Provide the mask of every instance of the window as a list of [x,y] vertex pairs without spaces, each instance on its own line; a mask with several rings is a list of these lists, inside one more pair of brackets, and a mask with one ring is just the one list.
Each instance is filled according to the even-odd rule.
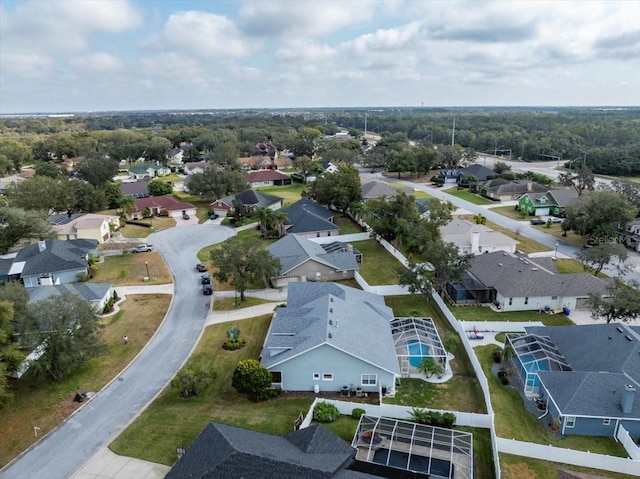
[[329,273],[329,275],[334,275],[335,273],[335,271],[334,270],[330,270]]
[[324,373],[322,376],[322,380],[325,381],[332,381],[333,379],[333,374],[331,373]]
[[610,425],[611,421],[611,419],[609,418],[604,418],[603,421],[603,425]]
[[313,380],[319,380],[320,378],[320,373],[313,373]]
[[272,383],[282,384],[282,372],[280,371],[272,371],[271,373],[272,379]]
[[263,181],[263,185],[270,185],[270,181]]
[[527,297],[525,297],[524,304],[527,305],[528,303],[529,298]]
[[511,305],[513,304],[513,298],[509,298],[509,300],[508,304]]
[[558,298],[558,296],[552,296],[551,299],[553,300],[557,300]]
[[576,418],[575,416],[567,416],[565,420],[565,427],[568,428],[572,428],[575,426]]
[[363,374],[361,377],[361,382],[363,386],[375,386],[377,383],[377,375],[375,374]]

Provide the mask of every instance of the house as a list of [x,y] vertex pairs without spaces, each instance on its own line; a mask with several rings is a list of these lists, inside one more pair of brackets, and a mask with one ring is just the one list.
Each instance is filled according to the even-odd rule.
[[100,245],[109,239],[112,231],[120,228],[120,217],[113,215],[107,215],[78,213],[70,216],[66,214],[62,214],[50,215],[47,219],[52,225],[57,235],[57,239],[63,240],[78,239],[92,239],[97,240]]
[[139,199],[136,202],[136,208],[135,212],[131,213],[131,217],[135,220],[143,218],[143,212],[148,209],[151,215],[161,215],[166,211],[168,215],[173,218],[181,218],[184,214],[196,216],[196,208],[193,204],[181,201],[169,196],[156,196]]
[[89,255],[96,255],[98,242],[94,240],[84,239],[75,239],[66,241],[56,240],[48,240],[29,245],[19,250],[14,259],[8,274],[10,280],[21,279],[26,288],[34,287],[42,285],[54,285],[78,282],[78,274],[88,274],[88,261]]
[[244,157],[238,158],[238,162],[240,166],[243,171],[247,172],[251,170],[272,170],[277,169],[275,162],[268,156],[253,156],[249,157]]
[[245,213],[250,214],[258,208],[261,207],[267,208],[275,211],[281,208],[284,203],[284,199],[279,197],[254,190],[246,190],[240,193],[222,198],[211,203],[209,208],[216,214],[222,216],[226,216],[235,210],[236,202],[240,202],[243,206]]
[[464,168],[459,169],[458,183],[462,183],[464,178],[471,175],[475,177],[477,182],[485,181],[494,177],[498,175],[494,171],[482,165],[476,163]]
[[564,210],[566,206],[570,205],[576,202],[578,198],[577,192],[573,189],[560,189],[556,190],[550,190],[543,193],[528,192],[522,195],[518,200],[518,211],[524,211],[531,216],[546,216],[551,215],[561,217],[565,216]]
[[108,283],[66,283],[68,284],[50,285],[45,285],[26,288],[29,295],[29,302],[34,303],[67,293],[72,293],[91,303],[97,313],[102,313],[106,304],[113,295],[112,285]]
[[149,178],[139,180],[131,181],[125,181],[119,184],[118,187],[124,197],[140,198],[144,198],[149,196],[148,188]]
[[180,165],[183,163],[184,151],[181,147],[176,147],[171,149],[167,152],[166,157],[169,162],[174,165]]
[[221,478],[231,479],[266,478],[370,479],[381,477],[349,470],[349,466],[354,462],[355,450],[352,446],[320,424],[290,432],[282,436],[277,436],[214,422],[210,422],[198,436],[182,457],[165,477],[165,479],[198,479]]
[[0,195],[5,195],[8,188],[15,188],[17,184],[25,180],[26,178],[22,176],[18,175],[10,175],[12,176],[4,177],[0,178]]
[[388,184],[388,183],[377,180],[361,183],[362,195],[363,200],[366,201],[371,199],[384,197],[388,198],[392,198],[401,193],[405,193],[407,195],[413,195],[413,192],[411,188],[396,188]]
[[285,222],[286,233],[296,234],[307,237],[317,237],[339,235],[339,228],[333,222],[334,213],[328,209],[309,199],[304,198],[283,209],[282,212],[288,216],[289,220]]
[[267,247],[267,251],[280,261],[281,267],[279,276],[271,279],[272,285],[278,288],[291,282],[306,281],[326,281],[350,279],[354,277],[354,272],[359,269],[358,256],[362,257],[351,245],[339,243],[333,243],[321,245],[306,238],[294,234],[285,236]]
[[517,241],[484,225],[474,223],[470,221],[459,219],[453,219],[447,224],[439,228],[443,242],[452,243],[458,248],[460,254],[477,254],[498,251],[504,251],[510,253],[515,253],[516,249]]
[[444,184],[454,184],[458,182],[462,174],[461,169],[457,168],[447,168],[439,170],[439,176],[444,179]]
[[456,304],[493,303],[503,311],[541,310],[584,309],[588,307],[589,294],[605,294],[609,282],[587,273],[571,274],[559,274],[551,257],[532,258],[522,255],[497,251],[475,256],[470,262],[470,266],[463,280],[446,286],[447,293]]
[[545,186],[529,180],[508,180],[501,178],[497,178],[478,183],[476,189],[480,194],[490,199],[497,201],[507,201],[517,199],[525,193],[545,192],[549,189]]
[[615,437],[619,427],[624,427],[632,437],[640,437],[640,403],[637,392],[640,387],[640,327],[618,323],[569,326],[525,327],[525,334],[507,334],[505,345],[511,347],[514,354],[510,361],[519,379],[526,397],[537,397],[547,412],[543,420],[556,426],[562,435],[573,434]]
[[636,218],[634,221],[628,224],[624,227],[618,226],[618,242],[625,245],[627,247],[632,249],[637,252],[640,252],[640,218]]
[[377,393],[383,387],[394,387],[396,378],[401,376],[390,326],[393,315],[392,310],[386,306],[383,297],[330,282],[289,283],[286,307],[276,308],[262,351],[261,363],[272,373],[273,386],[288,391],[340,391],[344,389],[359,388],[362,393]]
[[145,162],[140,164],[136,165],[129,169],[129,174],[130,178],[135,179],[162,177],[170,175],[172,171],[168,167],[154,163]]
[[211,163],[207,161],[200,161],[198,162],[190,162],[184,163],[182,169],[186,175],[192,175],[198,173],[202,173],[211,167]]
[[271,186],[280,186],[291,185],[292,181],[290,176],[276,170],[259,170],[254,172],[245,172],[243,175],[246,180],[250,183],[251,188],[255,188]]

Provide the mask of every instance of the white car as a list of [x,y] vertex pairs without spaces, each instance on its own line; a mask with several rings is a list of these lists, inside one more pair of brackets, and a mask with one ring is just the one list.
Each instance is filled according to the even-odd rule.
[[129,252],[133,253],[148,252],[153,251],[153,246],[149,244],[143,244],[145,243],[137,245],[136,246],[130,249],[129,248]]

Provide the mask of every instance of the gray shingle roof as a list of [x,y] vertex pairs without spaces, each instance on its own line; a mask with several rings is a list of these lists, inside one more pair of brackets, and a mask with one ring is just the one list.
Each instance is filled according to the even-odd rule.
[[228,196],[217,200],[229,206],[233,207],[233,201],[238,200],[246,207],[254,206],[259,207],[268,207],[277,204],[281,204],[283,200],[282,198],[272,195],[249,189],[235,195]]
[[469,272],[481,281],[485,286],[495,288],[497,292],[506,297],[564,296],[586,296],[591,293],[602,293],[606,290],[607,282],[590,274],[585,273],[573,274],[559,274],[545,267],[545,263],[536,258],[529,258],[503,252],[491,252],[474,257],[470,263]]
[[354,251],[348,251],[332,253],[327,253],[321,245],[306,238],[295,235],[288,235],[273,243],[266,248],[272,255],[280,260],[281,266],[280,274],[285,275],[294,268],[308,260],[316,261],[340,271],[347,270],[354,270],[358,269],[358,265]]
[[526,334],[534,334],[547,337],[551,340],[570,365],[573,371],[555,372],[538,372],[540,380],[564,415],[582,415],[613,418],[620,417],[640,418],[640,401],[636,398],[631,414],[623,414],[621,408],[621,395],[624,384],[633,384],[640,390],[640,328],[612,323],[574,326],[540,327],[525,327]]
[[364,200],[378,198],[385,196],[389,198],[397,195],[402,192],[408,195],[414,194],[410,188],[396,188],[384,182],[376,180],[365,182],[361,186],[362,192],[362,196]]
[[553,206],[564,207],[575,202],[577,200],[578,196],[574,189],[558,189],[556,190],[551,190],[544,192],[530,192],[526,194],[534,205],[539,206]]
[[40,252],[38,243],[27,246],[18,251],[14,263],[25,262],[21,276],[26,276],[85,268],[89,265],[84,258],[89,252],[95,250],[98,244],[97,240],[81,239],[73,240],[48,240],[44,242],[46,247],[44,251]]
[[476,224],[466,220],[458,219],[452,219],[449,223],[439,228],[443,242],[452,243],[458,247],[471,247],[471,234],[475,232],[479,233],[479,246],[485,247],[500,245],[517,245],[517,241],[484,225]]
[[271,329],[263,352],[262,363],[269,368],[318,346],[327,344],[377,367],[398,375],[400,374],[395,348],[391,332],[390,323],[394,316],[392,310],[386,306],[382,297],[359,290],[328,282],[324,283],[307,282],[309,283],[291,283],[288,287],[287,307],[278,309],[272,320]]
[[184,455],[167,475],[165,479],[202,479],[225,478],[234,479],[271,478],[278,479],[301,478],[315,479],[371,477],[360,473],[353,475],[345,470],[353,461],[355,451],[350,445],[320,425],[313,426],[281,436],[275,436],[213,422],[207,425]]
[[[497,195],[518,194],[529,193],[527,180],[515,180],[511,181],[502,179],[492,179],[480,184],[480,190],[484,190]],[[548,189],[544,186],[532,181],[531,188],[531,192],[543,192]]]
[[330,221],[333,217],[334,213],[328,209],[311,200],[303,198],[292,204],[288,207],[281,210],[290,218],[285,224],[289,225],[293,225],[286,229],[288,233],[306,233],[320,231],[332,231],[340,229],[334,223]]
[[474,164],[460,170],[460,173],[462,173],[463,177],[469,175],[474,175],[478,181],[485,181],[489,177],[496,176],[496,172],[477,163]]
[[30,302],[33,303],[40,301],[69,292],[76,294],[84,299],[88,301],[99,301],[103,299],[111,287],[110,283],[70,283],[66,284],[32,287],[27,289],[30,298]]

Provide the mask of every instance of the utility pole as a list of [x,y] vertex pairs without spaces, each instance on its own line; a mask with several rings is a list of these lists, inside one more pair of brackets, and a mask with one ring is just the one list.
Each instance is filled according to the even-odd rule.
[[455,141],[455,132],[456,118],[454,114],[453,121],[451,145],[453,148]]
[[365,116],[364,131],[364,137],[366,140],[367,132],[367,112],[365,112]]

